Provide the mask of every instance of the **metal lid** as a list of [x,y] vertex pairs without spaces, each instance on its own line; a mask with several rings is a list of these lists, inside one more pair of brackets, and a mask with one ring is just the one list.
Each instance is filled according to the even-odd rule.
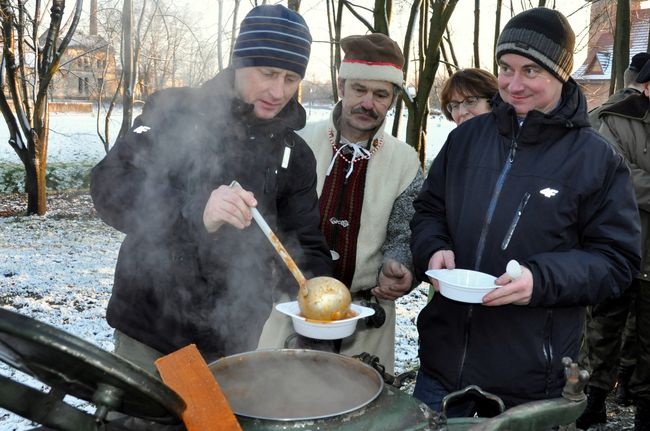
[[284,421],[312,420],[337,416],[352,412],[367,405],[377,398],[383,389],[383,380],[377,371],[359,360],[330,352],[296,349],[285,349],[281,350],[259,350],[226,357],[208,365],[222,389],[232,409],[237,415],[251,418]]

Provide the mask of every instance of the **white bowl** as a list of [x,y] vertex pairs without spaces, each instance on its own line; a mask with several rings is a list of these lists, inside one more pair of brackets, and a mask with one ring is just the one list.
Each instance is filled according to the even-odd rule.
[[325,340],[331,340],[344,338],[353,334],[356,328],[358,320],[372,315],[376,312],[371,308],[366,307],[355,304],[351,304],[350,309],[357,315],[350,318],[332,321],[319,321],[309,320],[302,316],[300,310],[297,300],[292,302],[280,303],[275,307],[278,311],[291,317],[294,328],[297,333],[310,338]]
[[439,281],[440,293],[447,298],[458,301],[468,303],[482,303],[482,298],[488,293],[499,287],[495,283],[496,277],[489,274],[471,270],[463,269],[439,269],[426,271],[426,275]]

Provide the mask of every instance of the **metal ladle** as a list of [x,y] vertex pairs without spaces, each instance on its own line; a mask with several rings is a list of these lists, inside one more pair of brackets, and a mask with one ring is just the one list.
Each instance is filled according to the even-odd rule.
[[[344,284],[335,278],[323,276],[306,279],[286,249],[260,213],[255,207],[250,207],[253,218],[272,245],[296,280],[299,285],[298,303],[302,314],[306,319],[327,321],[343,319],[349,317],[351,298],[349,290]],[[242,187],[237,181],[233,181],[229,187]]]

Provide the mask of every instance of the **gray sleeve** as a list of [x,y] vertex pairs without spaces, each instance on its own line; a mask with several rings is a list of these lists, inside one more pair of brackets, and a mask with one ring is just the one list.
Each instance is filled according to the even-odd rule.
[[413,274],[414,272],[410,247],[410,237],[411,233],[409,224],[414,214],[413,202],[419,193],[424,180],[423,172],[419,169],[410,185],[398,196],[393,205],[388,223],[386,237],[385,241],[381,249],[384,261],[388,259],[394,259],[405,265]]

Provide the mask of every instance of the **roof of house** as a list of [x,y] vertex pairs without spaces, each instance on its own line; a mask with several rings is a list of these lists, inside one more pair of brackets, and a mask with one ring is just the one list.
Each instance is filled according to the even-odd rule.
[[[69,43],[68,48],[95,49],[106,46],[107,42],[102,36],[98,35],[87,35],[80,32],[72,34],[73,35]],[[39,40],[41,46],[44,45],[47,36],[47,32],[43,32]],[[59,38],[59,44],[62,39],[62,37]]]
[[[612,34],[608,32],[601,34],[597,42],[588,54],[584,62],[572,75],[574,79],[578,81],[582,80],[609,81],[610,79],[612,65],[614,38]],[[650,27],[650,9],[641,9],[634,12],[631,17],[630,40],[630,58],[632,58],[635,54],[648,51],[648,42]]]

